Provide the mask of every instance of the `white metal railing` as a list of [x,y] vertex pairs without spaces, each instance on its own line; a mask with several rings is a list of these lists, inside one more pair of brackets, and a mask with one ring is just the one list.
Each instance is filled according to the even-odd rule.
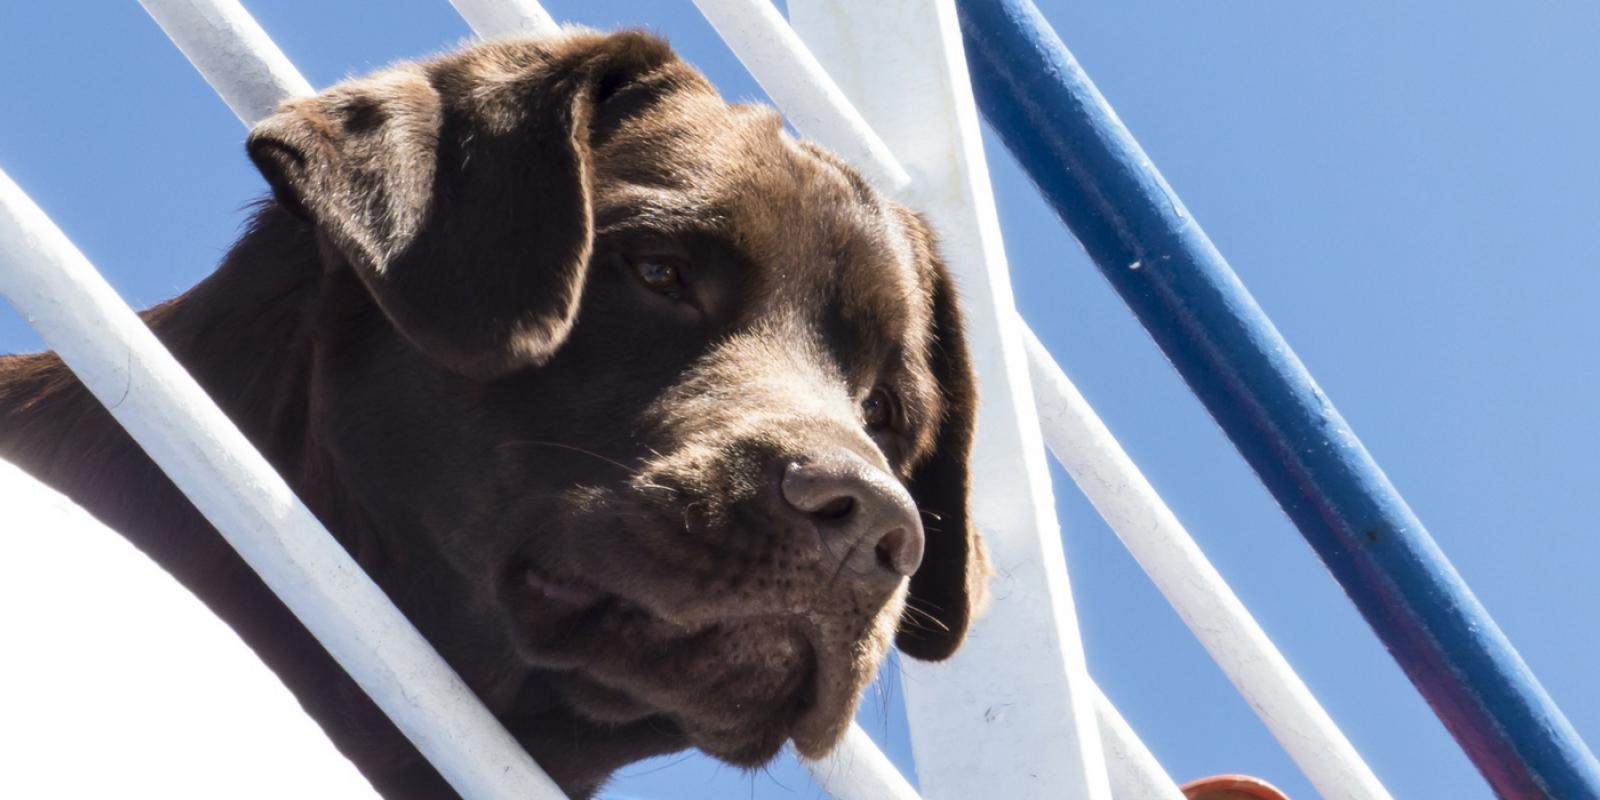
[[1357,800],[1385,800],[1389,794],[1211,563],[1112,434],[1032,332],[1027,331],[1028,355],[1045,440],[1050,450],[1244,698],[1323,797]]
[[[945,251],[969,298],[969,325],[986,403],[976,463],[978,513],[1005,568],[1006,609],[992,613],[951,666],[927,667],[926,679],[906,684],[919,772],[931,797],[968,797],[980,792],[1009,796],[1178,797],[1176,787],[1085,673],[1034,417],[1051,449],[1314,785],[1327,797],[1386,798],[1386,792],[1074,388],[1015,315],[950,0],[861,4],[829,0],[790,0],[791,15],[834,68],[829,73],[767,0],[695,0],[797,128],[848,158],[883,190],[928,213],[945,238]],[[310,514],[68,241],[8,178],[0,172],[0,287],[120,421],[453,785],[466,797],[561,797],[559,791]],[[312,90],[236,0],[140,0],[244,123],[259,121],[287,96]],[[917,796],[865,734],[854,726],[835,755],[809,765],[828,791],[842,800]],[[552,34],[556,22],[533,0],[450,0],[479,35]],[[994,708],[993,669],[1007,670],[1027,662],[1013,687],[1042,718],[983,725],[976,743],[961,710]],[[1053,657],[1003,655],[992,641],[1045,629]],[[995,782],[1066,761],[1051,785]],[[831,76],[841,76],[879,128],[875,131]],[[1014,617],[1012,606],[1037,609]],[[931,775],[924,762],[944,765]]]
[[285,97],[311,95],[314,90],[249,13],[235,0],[140,0],[142,6],[214,89],[239,119],[249,127],[271,114]]
[[1117,800],[1185,800],[1184,794],[1107,697],[1095,686],[1096,717],[1107,766],[1112,795]]
[[550,36],[559,34],[560,28],[550,15],[534,0],[450,0],[451,4],[479,37],[487,38],[507,37],[519,35]]
[[[1157,494],[1022,321],[1013,322],[1030,343],[1026,353],[1045,442],[1179,614],[1318,791],[1328,798],[1388,798],[1387,792]],[[816,98],[867,96],[870,106],[894,108],[872,124],[801,130],[827,146],[838,148],[837,139],[892,126],[905,132],[893,141],[894,153],[925,154],[917,180],[953,153],[947,143],[928,140],[927,131],[942,127],[928,116],[928,97],[918,84],[938,80],[932,73],[905,74],[919,53],[893,47],[898,38],[924,43],[939,35],[954,36],[954,23],[929,36],[930,4],[913,0],[888,0],[867,4],[833,0],[789,0],[790,14],[799,30],[817,33],[808,40],[828,69],[822,77],[857,81],[841,93],[817,91]],[[739,56],[767,43],[755,38],[728,42]],[[927,197],[914,188],[908,198],[915,208],[927,206]],[[940,226],[941,235],[962,234],[963,226]],[[930,8],[953,14],[949,0],[940,0]],[[764,0],[714,0],[719,3],[769,4]],[[839,117],[859,117],[861,112],[841,108]],[[885,153],[889,148],[872,147],[856,151]],[[768,55],[748,68],[772,61]]]

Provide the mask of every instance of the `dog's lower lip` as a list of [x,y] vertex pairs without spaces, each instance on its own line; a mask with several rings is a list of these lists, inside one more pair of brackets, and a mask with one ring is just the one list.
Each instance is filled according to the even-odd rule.
[[808,637],[806,642],[810,649],[810,670],[802,690],[797,694],[790,731],[791,740],[800,754],[811,759],[823,758],[839,743],[854,714],[864,682],[858,679],[849,659],[838,658],[839,647],[830,647],[827,642]]

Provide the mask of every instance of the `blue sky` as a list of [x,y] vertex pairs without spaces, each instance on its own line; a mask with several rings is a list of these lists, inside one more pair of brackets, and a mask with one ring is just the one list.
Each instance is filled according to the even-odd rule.
[[[1122,0],[1116,3],[1041,2],[1042,9],[1576,725],[1590,741],[1600,741],[1600,694],[1595,691],[1600,546],[1589,521],[1600,476],[1600,242],[1595,81],[1600,72],[1600,6],[1575,0],[1530,3],[1354,1],[1336,4]],[[1481,798],[1490,794],[1330,578],[994,139],[987,147],[1021,310],[1396,797]],[[179,292],[212,270],[264,185],[242,153],[243,128],[134,2],[3,4],[0,22],[0,164],[62,226],[132,304],[143,307]],[[1309,787],[1065,477],[1055,473],[1058,503],[1089,662],[1097,680],[1176,778],[1249,771],[1307,798]],[[449,46],[469,33],[446,1],[247,0],[247,6],[315,86]],[[666,35],[733,99],[763,96],[687,2],[547,2],[557,18],[604,27],[640,25]],[[820,793],[791,761],[750,775],[692,756],[633,767],[615,784],[619,796],[647,798],[816,798]],[[905,769],[909,751],[892,679],[862,719]],[[0,306],[0,353],[39,346],[17,314]]]

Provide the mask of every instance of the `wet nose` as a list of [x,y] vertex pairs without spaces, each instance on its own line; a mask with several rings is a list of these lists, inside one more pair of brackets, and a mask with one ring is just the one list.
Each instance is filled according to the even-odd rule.
[[853,454],[840,453],[787,464],[783,472],[779,488],[788,513],[814,525],[826,549],[840,561],[840,575],[865,584],[890,587],[917,571],[924,552],[924,533],[916,507],[906,490],[892,477]]

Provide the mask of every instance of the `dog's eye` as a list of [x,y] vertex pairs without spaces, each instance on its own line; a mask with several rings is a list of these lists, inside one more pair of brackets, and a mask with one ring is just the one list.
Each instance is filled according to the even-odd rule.
[[895,422],[896,412],[894,397],[888,390],[882,387],[876,387],[862,403],[862,411],[863,423],[869,430],[878,431],[892,428]]
[[681,270],[673,259],[656,256],[646,256],[629,259],[640,280],[649,289],[674,300],[684,299],[685,291]]

